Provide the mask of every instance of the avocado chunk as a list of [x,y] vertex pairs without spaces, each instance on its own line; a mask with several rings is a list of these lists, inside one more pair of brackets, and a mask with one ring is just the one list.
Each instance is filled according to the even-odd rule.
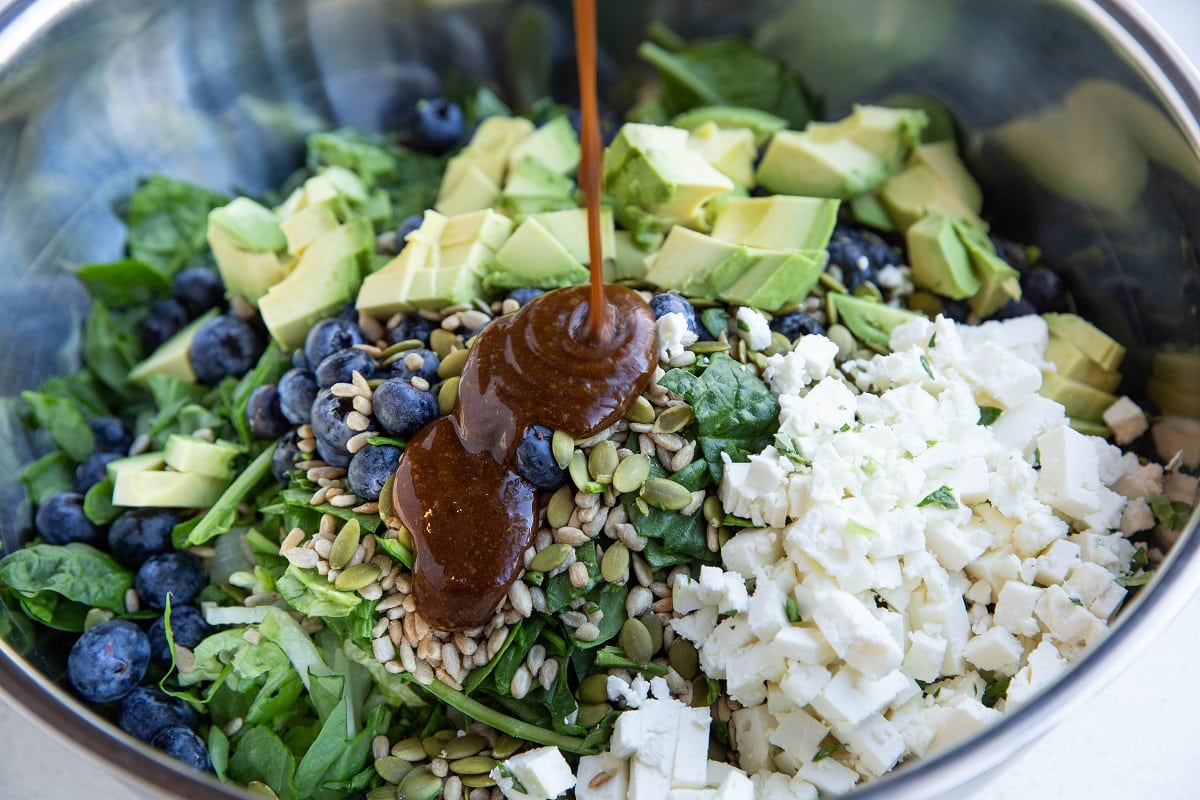
[[754,184],[754,163],[758,154],[753,132],[745,128],[723,129],[711,122],[700,126],[691,133],[688,140],[689,148],[701,154],[706,161],[730,179],[737,186],[748,187]]
[[952,299],[959,300],[971,297],[979,291],[982,283],[974,273],[967,249],[960,240],[950,219],[939,214],[931,213],[909,228],[906,234],[906,240],[913,279],[916,285]]
[[857,222],[880,231],[895,232],[897,228],[886,208],[875,193],[860,194],[851,199],[849,204],[852,215]]
[[215,226],[230,241],[240,249],[252,252],[273,252],[285,249],[287,242],[274,213],[251,199],[244,197],[238,197],[225,206],[213,209],[209,215],[209,226]]
[[156,349],[151,355],[131,369],[129,375],[130,380],[136,383],[144,383],[146,379],[153,375],[160,375],[190,383],[195,383],[197,378],[191,364],[189,353],[192,340],[201,326],[218,315],[218,309],[211,309],[184,327]]
[[982,190],[960,159],[953,141],[941,141],[920,145],[913,150],[909,163],[925,165],[937,175],[976,215],[982,211],[983,197]]
[[575,171],[579,165],[581,150],[578,137],[568,118],[564,115],[555,118],[538,128],[515,144],[509,155],[508,168],[511,173],[527,158],[533,158],[549,169],[561,175],[566,175]]
[[[612,282],[625,280],[642,281],[646,279],[646,266],[647,252],[637,245],[632,234],[627,231],[614,231],[614,257],[611,274],[608,269],[608,263],[606,259],[605,282]],[[649,250],[657,250],[661,242],[656,242]]]
[[765,144],[773,134],[786,128],[787,120],[759,109],[731,106],[701,106],[679,114],[670,121],[671,126],[691,131],[711,123],[722,129],[749,129],[754,137],[755,145],[760,147]]
[[771,250],[804,250],[823,251],[827,246],[837,221],[839,201],[834,199],[776,195],[767,197],[747,198],[730,198],[721,203],[713,225],[711,237],[736,244]]
[[488,293],[526,286],[543,289],[551,289],[583,282],[588,279],[589,271],[534,217],[529,217],[518,227],[500,250],[496,253],[494,267],[485,274],[482,283],[484,291]]
[[578,208],[578,204],[573,194],[561,196],[541,195],[537,196],[503,195],[496,201],[495,208],[518,224],[530,216],[545,213]]
[[1077,315],[1066,313],[1048,313],[1043,315],[1051,334],[1067,340],[1104,369],[1114,371],[1118,369],[1125,354],[1125,348],[1093,325]]
[[194,436],[170,434],[162,453],[166,465],[177,471],[197,474],[220,479],[231,479],[234,475],[234,461],[242,452],[242,448],[234,443],[222,441],[209,442]]
[[1111,429],[1104,423],[1074,418],[1069,418],[1069,423],[1070,427],[1081,434],[1106,438],[1110,437],[1112,433]]
[[645,280],[664,289],[672,289],[685,295],[713,298],[729,287],[749,269],[756,259],[745,247],[717,239],[681,226],[676,226],[671,229],[659,250],[645,259],[646,270]]
[[119,473],[127,471],[145,471],[162,470],[165,465],[164,453],[160,452],[147,452],[133,456],[129,456],[108,462],[105,466],[107,479],[114,482]]
[[435,207],[438,212],[450,216],[459,215],[492,207],[500,199],[501,193],[499,185],[476,164],[468,161],[457,161],[452,158],[444,174]]
[[761,160],[756,175],[758,183],[775,193],[845,199],[873,190],[882,184],[891,173],[885,160],[869,150],[848,139],[819,140],[805,132],[784,130],[773,136]]
[[900,325],[923,317],[918,314],[890,306],[879,302],[842,293],[830,293],[828,298],[837,317],[837,323],[846,326],[859,340],[885,352],[890,351],[890,332]]
[[310,243],[319,237],[336,229],[347,215],[338,213],[339,202],[334,198],[317,204],[304,206],[283,220],[280,225],[287,242],[287,252],[297,258]]
[[271,287],[286,277],[293,262],[274,251],[253,251],[241,248],[222,228],[209,224],[207,238],[228,296],[239,296],[254,305]]
[[[589,266],[591,261],[588,228],[588,217],[586,209],[579,208],[562,211],[543,213],[532,217],[542,226],[581,264]],[[601,251],[603,260],[607,261],[615,257],[614,226],[613,215],[611,209],[602,209],[600,216]]]
[[813,122],[806,127],[806,132],[816,141],[850,141],[882,159],[889,173],[898,170],[906,161],[914,147],[919,144],[922,131],[928,123],[928,117],[923,110],[855,104],[851,114],[838,121],[829,123]]
[[520,117],[491,116],[484,119],[479,125],[468,144],[458,155],[451,159],[447,169],[448,175],[453,164],[468,163],[476,167],[495,184],[502,184],[510,159],[517,146],[534,132],[534,124],[528,120]]
[[996,254],[995,246],[986,234],[963,221],[957,221],[952,224],[960,240],[966,248],[976,276],[980,281],[980,289],[967,301],[975,314],[981,318],[989,317],[1011,300],[1018,300],[1021,296],[1019,273]]
[[730,286],[718,295],[719,299],[731,304],[749,306],[773,312],[785,306],[803,300],[816,283],[826,263],[825,251],[791,252],[748,250],[756,260],[748,270]]
[[128,507],[205,508],[212,506],[220,497],[229,481],[188,472],[141,470],[124,470],[115,476],[112,500],[113,506]]
[[574,192],[575,184],[571,179],[545,165],[542,161],[531,156],[526,156],[510,170],[503,191],[504,197],[522,196],[526,197],[533,196],[568,197]]
[[953,187],[945,182],[929,165],[922,163],[913,163],[888,179],[879,190],[879,197],[891,218],[901,230],[905,230],[929,213],[936,213],[957,220],[964,219],[985,232],[989,227],[957,193]]
[[1102,423],[1102,414],[1118,399],[1113,395],[1095,388],[1089,385],[1063,376],[1055,372],[1043,372],[1043,380],[1039,394],[1064,406],[1068,417],[1089,422]]
[[1115,392],[1122,378],[1119,372],[1106,370],[1089,358],[1073,344],[1069,341],[1056,335],[1050,335],[1044,358],[1056,366],[1058,373],[1064,377],[1084,383],[1105,392]]

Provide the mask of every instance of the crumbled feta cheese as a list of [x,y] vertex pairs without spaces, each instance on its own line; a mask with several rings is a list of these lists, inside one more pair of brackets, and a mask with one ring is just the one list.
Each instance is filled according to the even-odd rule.
[[1024,649],[1019,640],[1010,632],[1003,627],[995,626],[990,628],[969,640],[963,650],[963,658],[980,669],[1008,673],[1014,671],[1021,657],[1024,653]]
[[738,334],[745,342],[749,349],[759,351],[767,349],[772,344],[771,332],[766,318],[757,310],[749,307],[739,307],[735,315],[735,328]]
[[857,783],[859,776],[854,770],[843,765],[833,757],[829,757],[816,761],[811,761],[799,769],[796,773],[797,777],[813,785],[821,794],[838,795],[845,794]]
[[688,352],[687,347],[696,342],[698,338],[697,334],[689,329],[687,320],[681,312],[672,312],[659,317],[656,322],[657,334],[658,360],[663,364],[671,364]]
[[628,762],[607,751],[598,755],[581,757],[576,774],[576,786],[575,790],[576,800],[626,800],[628,788]]
[[[576,776],[557,747],[541,747],[514,755],[503,763],[508,773],[493,768],[491,775],[508,800],[553,800],[576,786]],[[514,787],[517,783],[524,787],[524,792]]]
[[753,774],[769,768],[771,764],[770,746],[770,736],[777,726],[777,722],[764,705],[758,705],[753,707],[738,709],[731,714],[731,722],[737,742],[740,764],[748,773]]
[[812,618],[837,655],[848,663],[868,676],[881,677],[899,666],[903,655],[885,626],[854,596],[845,591],[826,591],[818,594]]
[[944,638],[934,633],[919,630],[908,632],[909,645],[901,667],[902,672],[910,678],[928,683],[938,678],[948,645]]
[[731,537],[721,549],[722,561],[727,568],[739,574],[746,579],[754,578],[757,571],[766,569],[776,563],[782,554],[782,548],[779,542],[779,537],[773,530],[744,530]]
[[606,690],[609,701],[616,703],[624,701],[627,708],[637,709],[649,698],[650,688],[650,683],[640,674],[633,677],[632,681],[627,682],[619,676],[609,675],[606,682]]
[[819,749],[821,742],[830,732],[830,728],[803,710],[798,709],[781,714],[777,720],[777,725],[768,737],[769,742],[780,748],[796,769],[813,758]]
[[1146,416],[1140,407],[1127,396],[1123,396],[1105,410],[1102,415],[1103,422],[1112,430],[1114,440],[1121,445],[1128,444],[1142,435],[1149,427]]

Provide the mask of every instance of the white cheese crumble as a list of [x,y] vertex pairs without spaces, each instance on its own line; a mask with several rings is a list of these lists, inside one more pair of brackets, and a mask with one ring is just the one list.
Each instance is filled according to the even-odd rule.
[[768,322],[761,312],[749,307],[739,307],[735,316],[735,327],[738,334],[746,343],[747,347],[752,350],[766,350],[771,344],[771,333]]
[[658,360],[661,364],[669,366],[684,366],[694,362],[696,356],[686,349],[696,342],[699,337],[688,326],[686,317],[681,312],[671,312],[657,319],[656,323],[657,333]]

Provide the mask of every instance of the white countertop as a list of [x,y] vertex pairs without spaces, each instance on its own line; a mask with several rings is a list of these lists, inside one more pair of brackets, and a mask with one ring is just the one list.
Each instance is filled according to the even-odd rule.
[[[1126,800],[1133,797],[1178,800],[1200,797],[1194,762],[1200,737],[1200,705],[1195,701],[1197,665],[1200,661],[1200,599],[1198,595],[1134,665],[1097,694],[1086,706],[1013,761],[1012,765],[975,796],[977,800]],[[0,701],[0,797],[27,800],[64,800],[68,798],[129,798],[129,788],[28,722],[9,706]],[[1193,59],[1200,64],[1200,2],[1196,0],[1143,0],[1139,2]]]

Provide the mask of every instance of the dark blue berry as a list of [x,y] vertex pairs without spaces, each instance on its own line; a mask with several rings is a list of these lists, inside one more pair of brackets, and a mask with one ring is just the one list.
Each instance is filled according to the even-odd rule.
[[172,280],[171,291],[173,298],[185,306],[193,317],[198,316],[211,309],[222,306],[224,302],[224,286],[220,277],[215,271],[204,267],[189,267],[176,274]]
[[[176,605],[173,600],[170,615],[172,635],[175,645],[194,649],[211,631],[201,612],[193,605]],[[151,658],[156,662],[169,663],[171,656],[165,632],[164,614],[150,625],[147,634],[150,645]]]
[[114,620],[101,623],[84,632],[71,648],[67,663],[68,678],[75,691],[86,700],[99,703],[109,702],[121,699],[140,683],[149,661],[150,651],[147,637],[135,624],[123,620]]
[[354,348],[347,348],[333,353],[318,363],[314,373],[317,385],[321,388],[328,388],[337,383],[350,383],[353,379],[353,372],[357,371],[365,378],[370,378],[374,375],[375,364],[371,356],[361,350]]
[[335,318],[343,321],[350,322],[357,325],[359,318],[359,313],[356,306],[356,302],[352,300],[345,305],[338,313]]
[[114,453],[125,455],[132,443],[133,435],[123,421],[116,417],[103,416],[93,418],[88,421],[88,425],[94,436],[96,451]]
[[365,338],[355,321],[335,318],[320,321],[312,327],[307,335],[304,347],[305,357],[310,365],[318,365],[326,358],[338,351],[353,347],[353,345],[366,343]]
[[420,214],[415,214],[407,217],[400,221],[395,234],[396,244],[396,249],[399,250],[403,248],[407,236],[421,227],[424,217]]
[[346,444],[355,433],[345,424],[346,417],[353,409],[352,399],[335,396],[329,389],[322,389],[318,393],[311,410],[310,423],[319,442],[324,441],[344,450]]
[[512,300],[516,302],[518,306],[524,306],[537,297],[544,294],[544,290],[532,287],[520,287],[510,291],[506,297],[507,300]]
[[698,323],[694,307],[687,299],[674,292],[665,292],[654,295],[649,302],[656,320],[670,313],[679,313],[683,315],[686,321],[688,329],[699,336],[702,334]]
[[248,399],[245,413],[248,427],[253,435],[261,439],[275,439],[291,428],[291,424],[284,416],[281,409],[280,395],[275,384],[263,384],[252,391]]
[[437,325],[415,313],[411,313],[403,316],[397,326],[388,333],[388,343],[393,344],[409,340],[417,340],[428,346],[430,339],[430,335]]
[[155,686],[138,686],[122,699],[118,724],[123,731],[145,742],[149,742],[163,729],[170,726],[183,726],[190,729],[195,727],[198,722],[196,713],[185,701],[167,694]]
[[295,464],[300,452],[298,444],[299,440],[298,431],[292,430],[283,436],[277,444],[272,456],[272,474],[280,483],[287,484],[289,480],[289,473],[295,471]]
[[828,246],[828,266],[837,267],[841,274],[841,281],[846,288],[851,290],[866,282],[876,283],[881,268],[890,265],[896,265],[900,259],[892,248],[872,232],[839,225],[835,229]]
[[368,501],[378,501],[385,482],[396,470],[402,451],[399,447],[388,445],[372,445],[368,444],[354,455],[349,464],[347,475],[348,485],[355,495]]
[[443,153],[457,145],[463,136],[465,122],[463,112],[459,105],[445,98],[433,98],[418,101],[415,108],[411,130],[413,142],[417,149],[436,154]]
[[308,371],[309,367],[307,360],[304,353],[303,348],[298,348],[291,354],[291,363],[294,368]]
[[305,369],[293,368],[282,375],[277,385],[281,413],[286,420],[296,425],[306,424],[310,422],[311,410],[318,391],[317,383],[313,374]]
[[1037,314],[1038,310],[1026,299],[1023,298],[1018,300],[1012,300],[988,317],[989,320],[1003,320],[1030,315]]
[[316,443],[317,455],[322,461],[331,466],[344,468],[348,466],[352,456],[344,445],[339,445],[328,441],[320,437],[316,437]]
[[97,543],[101,532],[85,515],[83,509],[83,495],[77,492],[61,492],[51,496],[39,507],[35,516],[35,528],[49,544],[62,545],[70,542]]
[[393,379],[385,382],[375,389],[372,402],[375,416],[381,425],[390,435],[402,438],[410,437],[438,417],[438,406],[436,398],[430,392],[417,390],[408,380]]
[[146,353],[151,353],[186,325],[189,320],[189,314],[183,304],[173,299],[157,300],[151,307],[141,326],[141,343]]
[[943,309],[942,314],[947,318],[959,323],[965,323],[969,317],[971,312],[969,305],[965,301],[957,300],[943,300]]
[[241,377],[253,367],[261,354],[263,346],[258,334],[252,326],[235,316],[223,315],[206,322],[196,331],[189,352],[192,367],[201,383],[213,386],[226,376]]
[[1024,298],[1040,313],[1063,312],[1068,309],[1066,285],[1058,274],[1044,267],[1035,267],[1024,273],[1020,280]]
[[164,728],[150,741],[151,746],[182,762],[198,770],[207,771],[212,768],[206,745],[190,728],[182,725],[173,725]]
[[160,609],[165,607],[166,595],[170,592],[172,604],[186,604],[191,602],[208,581],[205,571],[199,559],[187,552],[171,551],[150,557],[141,565],[135,576],[135,587],[143,603],[149,607]]
[[774,317],[770,323],[770,328],[782,334],[793,341],[804,335],[825,335],[825,329],[818,321],[809,314],[802,311],[797,311]]
[[109,462],[121,458],[122,454],[114,453],[96,452],[77,467],[75,473],[75,489],[79,494],[84,494],[96,484],[106,479],[106,466]]
[[126,511],[110,524],[107,539],[110,552],[119,563],[131,568],[138,568],[150,557],[169,551],[172,547],[172,530],[181,520],[174,511],[152,508],[141,508]]
[[550,429],[540,425],[532,425],[526,432],[515,453],[516,473],[539,490],[550,491],[557,489],[565,482],[565,471],[559,467],[553,456],[551,444],[553,433]]
[[1028,251],[1025,246],[1011,240],[999,236],[991,235],[991,239],[999,256],[1007,263],[1023,275],[1030,267]]
[[421,377],[432,385],[439,380],[438,373],[440,358],[432,350],[421,348],[409,351],[398,361],[393,364],[391,377],[406,380],[416,377]]

